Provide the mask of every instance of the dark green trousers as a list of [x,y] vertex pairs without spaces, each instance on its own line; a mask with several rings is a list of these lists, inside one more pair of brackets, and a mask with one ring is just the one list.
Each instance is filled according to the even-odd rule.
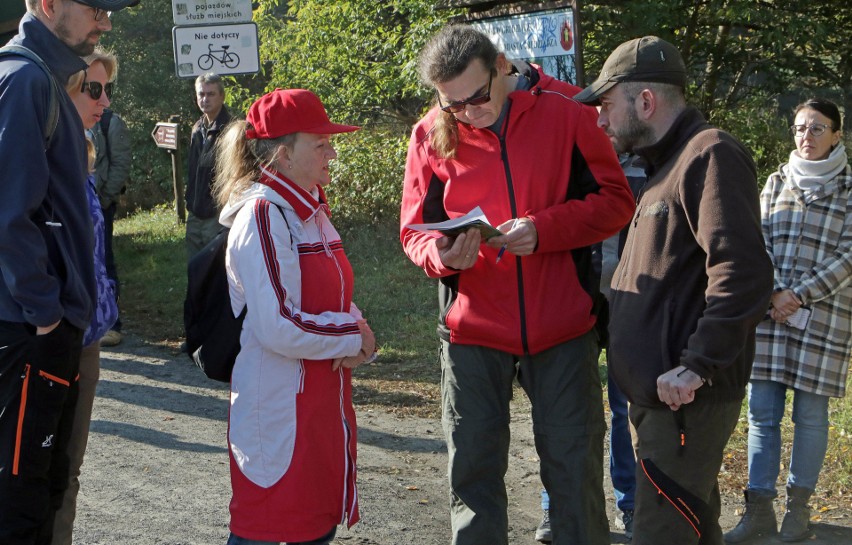
[[530,399],[536,448],[541,461],[541,478],[550,495],[550,514],[554,545],[609,545],[609,534],[603,489],[603,445],[605,430],[601,383],[597,365],[598,350],[595,335],[590,333],[534,355],[520,357],[487,347],[441,343],[443,424],[448,446],[453,545],[508,545],[507,495],[504,479],[508,466],[510,407],[513,383],[516,377]]
[[[725,447],[740,414],[741,402],[707,399],[684,405],[678,410],[682,412],[678,423],[669,407],[649,408],[630,405],[629,414],[637,460],[649,459],[669,478],[709,506],[708,516],[704,518],[700,537],[687,518],[657,489],[643,470],[641,463],[637,465],[634,523],[632,545],[658,545],[665,543],[684,545],[724,545],[718,520],[721,506],[718,479]],[[684,443],[682,448],[679,427],[684,426]]]

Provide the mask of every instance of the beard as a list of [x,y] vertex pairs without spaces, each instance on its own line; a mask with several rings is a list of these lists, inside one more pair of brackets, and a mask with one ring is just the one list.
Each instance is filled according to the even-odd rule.
[[92,36],[100,37],[101,32],[97,31],[89,33],[83,41],[75,43],[71,36],[72,34],[68,26],[67,17],[63,15],[58,19],[54,28],[54,32],[58,38],[70,48],[77,56],[84,57],[93,53],[97,42],[93,43],[88,42],[88,38]]
[[624,126],[618,129],[614,129],[610,127],[607,133],[611,140],[615,149],[618,154],[627,153],[632,153],[637,147],[641,147],[652,142],[653,131],[650,126],[639,119],[635,109],[629,107],[627,118]]

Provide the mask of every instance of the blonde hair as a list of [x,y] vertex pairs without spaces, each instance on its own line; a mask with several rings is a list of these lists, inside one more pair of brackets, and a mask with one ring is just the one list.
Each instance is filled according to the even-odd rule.
[[296,136],[296,132],[273,139],[247,139],[245,135],[249,123],[242,119],[235,119],[230,122],[216,141],[215,178],[212,186],[214,198],[221,208],[228,203],[232,195],[241,193],[259,179],[261,166],[273,166],[278,158],[278,152],[281,146],[292,148]]
[[87,171],[90,173],[94,171],[94,166],[96,158],[96,148],[93,141],[87,135],[86,139],[87,157]]
[[[118,61],[116,56],[112,53],[98,46],[93,53],[83,58],[87,65],[91,66],[94,62],[99,62],[104,66],[107,76],[107,81],[112,81],[116,78],[118,70]],[[70,76],[65,88],[69,93],[80,90],[86,75],[85,69]]]

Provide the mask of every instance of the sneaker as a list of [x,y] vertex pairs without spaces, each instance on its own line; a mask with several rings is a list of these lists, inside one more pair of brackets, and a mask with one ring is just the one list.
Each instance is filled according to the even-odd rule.
[[102,347],[112,347],[117,345],[121,342],[123,337],[121,333],[115,330],[110,330],[101,338],[100,345]]
[[632,539],[633,532],[632,531],[634,510],[626,510],[621,512],[621,516],[616,518],[615,523],[615,527],[620,530],[624,530],[624,534],[627,539]]
[[551,527],[550,523],[549,514],[549,510],[544,510],[543,517],[535,533],[535,539],[542,543],[551,543],[552,539]]

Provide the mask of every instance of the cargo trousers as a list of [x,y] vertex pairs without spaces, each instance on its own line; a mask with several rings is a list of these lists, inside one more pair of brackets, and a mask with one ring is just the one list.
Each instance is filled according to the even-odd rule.
[[0,542],[4,545],[48,545],[51,539],[54,514],[60,506],[68,481],[69,462],[67,447],[71,434],[77,397],[77,379],[82,339],[82,330],[63,320],[54,330],[44,335],[36,335],[34,327],[23,323],[0,321]]
[[603,488],[603,446],[605,431],[601,380],[597,365],[598,347],[594,331],[533,355],[517,356],[487,347],[441,342],[442,386],[442,422],[447,442],[453,545],[508,545],[507,495],[504,477],[508,467],[510,404],[515,377],[531,401],[534,438],[544,487],[550,491],[550,515],[554,545],[609,545],[609,533]]

